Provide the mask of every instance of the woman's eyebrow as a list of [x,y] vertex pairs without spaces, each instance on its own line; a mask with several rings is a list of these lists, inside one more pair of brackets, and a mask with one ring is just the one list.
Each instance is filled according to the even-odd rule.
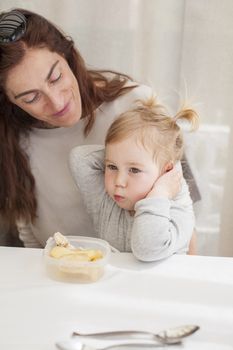
[[[25,95],[32,93],[36,91],[36,89],[30,89],[32,90],[28,90],[20,93],[14,96],[15,99],[17,99]],[[48,81],[50,78],[55,68],[59,62],[59,60],[57,60],[52,66],[49,71],[48,75],[46,77],[45,81]]]
[[57,60],[52,66],[46,78],[46,80],[49,80],[52,74],[54,69],[59,62],[59,60]]

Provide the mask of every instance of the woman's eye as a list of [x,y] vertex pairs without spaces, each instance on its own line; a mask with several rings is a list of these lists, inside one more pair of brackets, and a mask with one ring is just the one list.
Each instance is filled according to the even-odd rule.
[[109,164],[105,166],[107,167],[105,168],[108,168],[110,170],[117,170],[117,167],[115,165]]
[[23,100],[23,102],[27,103],[25,104],[30,104],[38,100],[39,98],[39,94],[35,94],[35,95],[29,97],[31,98],[27,97],[29,98]]
[[62,73],[57,73],[57,75],[52,77],[50,81],[51,84],[53,84],[60,80],[62,76]]
[[134,174],[142,172],[141,171],[141,170],[137,168],[130,168],[129,171],[130,172]]

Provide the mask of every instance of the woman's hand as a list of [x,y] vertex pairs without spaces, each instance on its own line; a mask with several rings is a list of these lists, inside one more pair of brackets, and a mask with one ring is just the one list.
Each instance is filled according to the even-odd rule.
[[178,170],[174,167],[173,169],[165,173],[158,178],[154,184],[152,190],[148,193],[147,197],[161,197],[171,199],[175,197],[177,195],[181,188],[181,182],[183,177],[182,172],[181,170]]

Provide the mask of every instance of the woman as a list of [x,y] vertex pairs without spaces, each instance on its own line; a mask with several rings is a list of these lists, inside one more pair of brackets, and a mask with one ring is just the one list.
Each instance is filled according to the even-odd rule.
[[72,39],[68,38],[52,24],[43,17],[22,8],[0,15],[0,120],[1,152],[0,176],[1,186],[0,199],[1,215],[16,222],[20,237],[26,247],[43,247],[46,241],[56,230],[68,235],[93,235],[92,225],[85,210],[80,196],[68,170],[68,154],[75,145],[103,143],[106,131],[113,120],[136,100],[149,97],[152,92],[149,87],[136,85],[126,75],[98,71],[88,70],[82,58],[74,46]]

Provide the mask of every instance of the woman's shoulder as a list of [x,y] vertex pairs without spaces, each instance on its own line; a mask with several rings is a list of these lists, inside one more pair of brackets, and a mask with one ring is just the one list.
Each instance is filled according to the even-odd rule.
[[[132,108],[133,108],[136,101],[142,99],[147,99],[151,97],[154,93],[152,88],[151,87],[134,81],[128,80],[125,84],[124,86],[125,90],[122,94],[111,101],[109,102],[105,102],[101,105],[99,107],[96,112],[100,115],[106,115],[111,116],[112,114],[112,120],[114,120],[116,116],[117,116],[123,112]],[[126,88],[131,87],[131,90]]]
[[134,107],[135,102],[139,100],[142,100],[150,98],[153,94],[153,92],[152,88],[146,85],[140,84],[136,82],[132,81],[128,81],[125,86],[126,87],[131,87],[133,88],[129,89],[119,96],[114,100],[109,103],[105,104],[107,109],[115,110],[115,114],[119,114]]
[[142,84],[132,81],[128,81],[126,84],[126,86],[131,86],[133,87],[129,92],[125,94],[125,97],[136,99],[146,99],[151,97],[154,93],[153,89],[149,86],[144,84]]
[[[129,77],[123,75],[123,79],[125,80],[125,84],[122,88],[132,87],[132,89],[129,89],[125,94],[121,94],[119,98],[126,99],[146,99],[152,97],[150,96],[155,94],[153,90],[150,86],[140,82],[138,82],[134,80]],[[109,74],[105,73],[105,77],[109,80],[113,79],[117,75],[113,72],[109,72],[107,73]],[[120,72],[119,75],[120,77]]]

